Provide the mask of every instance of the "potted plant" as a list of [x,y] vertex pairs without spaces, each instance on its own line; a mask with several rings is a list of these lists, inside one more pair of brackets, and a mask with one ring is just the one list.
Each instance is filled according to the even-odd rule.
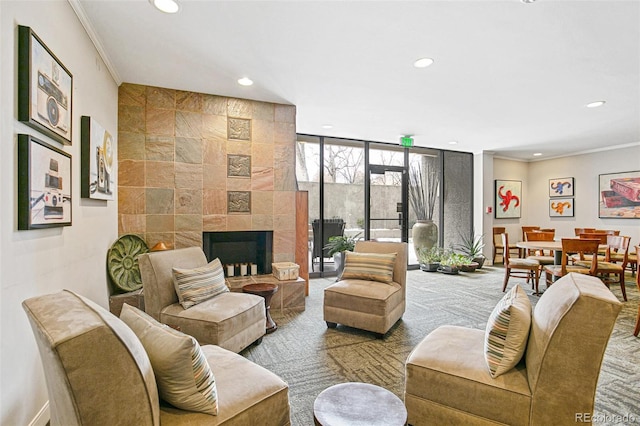
[[436,272],[440,264],[441,259],[444,253],[444,249],[438,246],[434,246],[430,248],[425,247],[421,248],[418,253],[418,257],[420,264],[420,269],[426,272]]
[[451,251],[441,259],[440,264],[438,271],[447,274],[458,274],[460,270],[461,265],[465,265],[470,263],[469,259],[465,256],[461,254]]
[[433,162],[436,159],[424,156],[422,160],[421,164],[415,164],[411,166],[409,173],[409,202],[416,216],[416,222],[412,227],[412,238],[415,251],[417,257],[422,248],[426,247],[427,249],[437,245],[438,239],[438,230],[437,226],[433,221],[433,216],[437,199],[439,184],[439,176],[436,168]]
[[474,262],[478,263],[478,268],[482,267],[485,260],[485,256],[483,255],[482,250],[485,245],[483,241],[483,235],[474,235],[472,233],[468,235],[461,235],[461,243],[455,246],[455,249],[469,258]]
[[330,237],[327,244],[323,248],[324,250],[328,250],[327,254],[333,257],[336,270],[339,274],[342,272],[344,265],[344,251],[353,251],[358,237],[361,233],[359,233],[353,236],[348,236],[344,235],[340,236],[334,236]]

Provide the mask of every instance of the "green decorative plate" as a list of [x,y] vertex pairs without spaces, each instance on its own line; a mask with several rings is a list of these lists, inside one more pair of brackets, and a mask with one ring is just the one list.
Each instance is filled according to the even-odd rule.
[[142,287],[142,282],[138,262],[138,255],[150,252],[146,242],[136,235],[131,234],[127,234],[120,237],[110,248],[107,255],[107,267],[109,275],[112,281],[117,288],[125,292],[129,292],[137,290]]

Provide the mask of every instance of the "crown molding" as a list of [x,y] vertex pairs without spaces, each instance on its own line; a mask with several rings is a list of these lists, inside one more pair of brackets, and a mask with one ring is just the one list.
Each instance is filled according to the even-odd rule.
[[121,85],[122,81],[114,66],[104,48],[85,11],[79,0],[68,0],[68,2],[71,6],[99,54],[99,55],[105,64],[110,74],[116,83],[117,87]]

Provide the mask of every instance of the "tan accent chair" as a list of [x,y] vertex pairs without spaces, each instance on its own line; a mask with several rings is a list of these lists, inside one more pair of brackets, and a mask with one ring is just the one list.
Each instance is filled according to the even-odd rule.
[[145,311],[159,322],[166,324],[196,338],[200,344],[214,344],[238,353],[254,342],[260,343],[261,339],[265,335],[266,313],[263,297],[244,293],[228,292],[186,309],[180,305],[173,281],[172,267],[191,269],[206,265],[207,259],[202,249],[198,247],[147,253],[139,256],[138,261],[140,269],[145,300]]
[[102,307],[72,292],[66,290],[25,300],[23,305],[31,324],[40,353],[48,390],[52,426],[93,425],[161,425],[165,426],[178,425],[249,425],[260,419],[266,424],[290,425],[290,413],[287,384],[273,373],[237,354],[214,345],[201,346],[215,377],[219,407],[218,416],[181,410],[170,406],[159,399],[155,378],[149,359],[140,341],[126,324]]
[[574,425],[578,414],[593,414],[596,386],[605,350],[622,304],[616,298],[597,278],[579,274],[569,274],[558,281],[542,295],[533,312],[531,328],[525,354],[518,366],[496,378],[492,378],[484,356],[485,330],[473,329],[456,326],[442,326],[433,331],[415,347],[405,363],[405,403],[408,413],[408,423],[414,426],[447,424],[482,425],[496,424],[521,425]]
[[391,242],[357,241],[353,251],[367,253],[397,253],[393,273],[393,282],[388,284],[380,282],[355,279],[341,280],[324,289],[324,318],[328,327],[334,328],[339,324],[377,333],[381,337],[401,318],[405,311],[407,256],[407,243]]

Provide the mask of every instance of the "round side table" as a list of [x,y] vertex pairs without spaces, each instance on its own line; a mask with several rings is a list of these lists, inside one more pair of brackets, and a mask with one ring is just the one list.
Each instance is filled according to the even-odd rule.
[[403,402],[393,393],[381,387],[370,384],[354,382],[349,382],[332,386],[321,392],[314,402],[314,421],[316,425],[325,426],[384,426],[405,425],[407,418],[407,412]]
[[264,298],[265,303],[266,319],[266,333],[268,334],[273,332],[277,329],[277,325],[270,315],[270,302],[272,297],[278,290],[278,286],[274,284],[268,283],[256,283],[254,284],[247,284],[242,287],[243,292],[251,294],[258,295]]

